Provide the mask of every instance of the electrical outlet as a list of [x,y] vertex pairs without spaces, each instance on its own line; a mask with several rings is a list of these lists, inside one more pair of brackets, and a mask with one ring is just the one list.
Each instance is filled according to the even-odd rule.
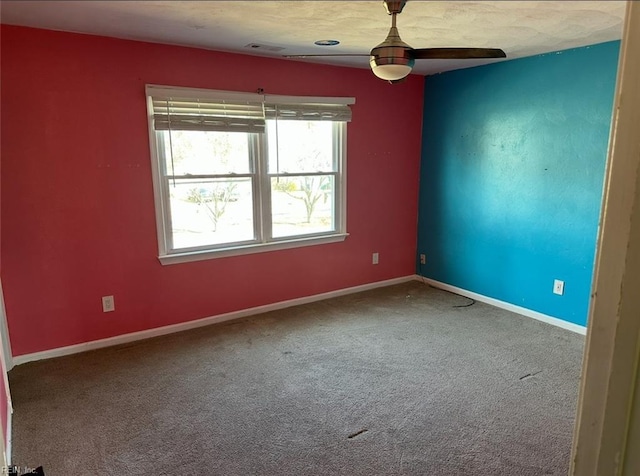
[[424,254],[420,254],[420,264],[422,265],[426,264],[426,255]]
[[102,299],[102,304],[103,312],[111,312],[115,311],[115,307],[114,296],[110,295],[112,296],[103,296]]
[[554,280],[553,293],[559,295],[563,295],[564,293],[564,281],[555,279],[557,280]]
[[372,254],[372,264],[377,265],[379,262],[379,252],[378,254],[377,252]]

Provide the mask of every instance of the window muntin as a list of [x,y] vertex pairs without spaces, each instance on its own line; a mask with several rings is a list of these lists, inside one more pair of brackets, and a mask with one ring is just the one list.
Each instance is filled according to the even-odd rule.
[[[287,103],[286,115],[270,114],[261,128],[252,105],[250,120],[244,128],[235,108],[233,118],[207,118],[200,120],[195,114],[202,107],[181,97],[179,102],[154,97],[148,86],[150,131],[154,161],[154,182],[159,232],[160,258],[202,252],[224,255],[267,250],[270,245],[288,247],[323,242],[332,237],[345,237],[344,168],[344,144],[348,106],[337,104],[317,111],[308,105],[299,106],[293,102]],[[205,110],[223,111],[227,105],[213,107],[210,99]],[[199,123],[206,124],[203,131],[196,128]],[[171,124],[179,124],[175,131]]]

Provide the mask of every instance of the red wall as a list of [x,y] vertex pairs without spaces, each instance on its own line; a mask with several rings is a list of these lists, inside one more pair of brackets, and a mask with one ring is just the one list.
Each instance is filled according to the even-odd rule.
[[[394,86],[375,78],[369,71],[98,37],[2,25],[1,80],[2,136],[1,231],[2,275],[12,348],[14,356],[90,341],[406,275],[414,274],[423,90],[423,77],[414,76]],[[348,127],[348,238],[342,243],[164,266],[158,260],[144,87],[146,83],[254,92],[259,87],[272,94],[356,97],[352,121]],[[114,294],[117,312],[104,314],[101,309],[101,296]],[[371,265],[371,252],[380,252],[380,265]]]

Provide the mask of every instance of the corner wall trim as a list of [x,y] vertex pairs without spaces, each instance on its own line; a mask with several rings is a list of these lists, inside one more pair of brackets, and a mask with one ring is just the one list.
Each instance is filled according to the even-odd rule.
[[12,419],[13,409],[11,405],[8,405],[6,419],[7,417],[6,424],[7,424],[5,438],[5,461],[7,465],[12,465]]
[[34,361],[64,356],[132,342],[188,330],[268,312],[281,309],[328,299],[412,281],[416,279],[415,274],[402,277],[360,285],[328,292],[274,303],[208,317],[182,323],[165,326],[74,345],[13,357],[14,366]]
[[566,321],[502,301],[469,291],[444,283],[428,278],[416,275],[416,280],[422,280],[433,287],[452,292],[493,306],[550,324],[582,335],[586,335],[586,327]]

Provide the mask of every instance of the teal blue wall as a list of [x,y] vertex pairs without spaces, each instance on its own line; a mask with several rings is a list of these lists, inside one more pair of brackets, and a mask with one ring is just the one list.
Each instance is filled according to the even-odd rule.
[[[593,46],[440,74],[426,78],[424,112],[420,204],[417,254],[426,253],[426,265],[420,265],[416,259],[418,273],[426,277],[577,324],[586,324],[620,42],[610,42]],[[552,293],[554,279],[565,280],[565,295],[560,297]]]

